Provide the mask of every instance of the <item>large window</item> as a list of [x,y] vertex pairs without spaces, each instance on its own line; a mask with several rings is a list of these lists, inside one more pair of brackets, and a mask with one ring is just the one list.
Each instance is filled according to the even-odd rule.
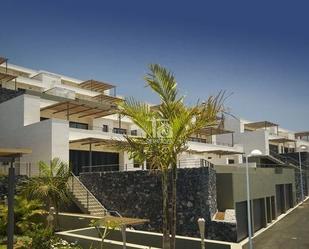
[[88,130],[88,124],[84,123],[82,123],[70,121],[69,123],[69,127],[72,128],[84,129]]
[[113,128],[113,133],[120,134],[127,134],[127,130],[122,128]]
[[91,154],[92,167],[90,167],[90,152],[88,151],[74,150],[70,150],[69,158],[70,164],[72,168],[74,174],[79,175],[79,173],[83,172],[87,172],[94,171],[92,172],[113,171],[119,171],[119,153],[105,152],[92,151]]

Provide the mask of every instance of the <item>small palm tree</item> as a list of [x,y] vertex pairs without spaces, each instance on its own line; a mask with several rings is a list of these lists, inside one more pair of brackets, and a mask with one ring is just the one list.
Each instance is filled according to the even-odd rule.
[[[15,222],[16,229],[15,230],[17,234],[22,234],[34,228],[37,223],[43,222],[43,215],[46,214],[46,211],[42,209],[43,206],[41,202],[37,200],[28,200],[22,196],[15,196],[15,200],[14,211],[16,224]],[[0,205],[0,235],[5,235],[7,226],[8,209],[7,205]]]
[[39,162],[39,167],[40,175],[37,177],[30,178],[22,189],[22,193],[29,198],[34,198],[40,200],[45,203],[48,208],[54,207],[56,214],[56,228],[59,220],[59,208],[62,203],[66,203],[70,201],[70,194],[68,186],[68,180],[71,174],[68,165],[57,158],[55,158],[48,164],[42,161]]
[[[151,73],[144,78],[152,90],[157,94],[161,101],[160,105],[155,108],[151,108],[145,103],[140,102],[130,98],[120,104],[120,114],[128,117],[143,130],[144,137],[137,137],[125,136],[127,144],[122,143],[118,143],[118,146],[129,152],[130,156],[141,163],[146,161],[152,170],[161,170],[162,190],[163,208],[162,212],[163,216],[163,249],[175,249],[176,223],[176,202],[177,158],[179,154],[187,149],[187,143],[190,137],[195,134],[204,127],[217,124],[217,116],[223,110],[224,94],[220,93],[216,96],[210,96],[205,102],[189,107],[184,104],[184,97],[178,95],[177,84],[175,78],[168,70],[158,65],[150,65],[150,69]],[[173,190],[171,198],[168,193],[169,179],[168,175],[171,171],[172,183],[170,187]],[[172,206],[170,212],[168,206]]]

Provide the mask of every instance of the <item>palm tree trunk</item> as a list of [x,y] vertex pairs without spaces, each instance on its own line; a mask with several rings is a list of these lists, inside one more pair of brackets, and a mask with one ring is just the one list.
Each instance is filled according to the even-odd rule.
[[171,214],[171,237],[170,244],[171,249],[175,249],[175,245],[176,239],[175,241],[176,233],[176,226],[177,214],[176,210],[177,206],[176,204],[177,192],[177,163],[173,163],[172,166],[172,196],[171,203],[172,201]]
[[162,191],[163,205],[162,210],[163,218],[162,216],[163,222],[163,235],[162,248],[165,249],[170,249],[170,236],[168,228],[168,216],[169,218],[168,211],[168,171],[166,170],[162,170],[162,177],[161,175],[162,183]]

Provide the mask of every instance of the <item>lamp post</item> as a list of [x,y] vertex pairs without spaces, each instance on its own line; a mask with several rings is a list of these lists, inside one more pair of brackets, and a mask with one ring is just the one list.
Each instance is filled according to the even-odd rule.
[[201,249],[205,249],[205,219],[203,218],[199,218],[198,220],[198,224],[200,232],[201,238]]
[[122,237],[123,243],[123,249],[126,249],[126,225],[122,225],[121,228]]
[[248,229],[249,247],[249,249],[253,249],[252,236],[251,216],[251,210],[250,193],[249,174],[249,167],[248,158],[251,156],[257,156],[262,155],[262,152],[260,150],[254,149],[256,150],[252,150],[250,154],[246,156],[246,181],[247,199],[247,211]]
[[9,249],[13,249],[13,247],[14,241],[13,243],[14,237],[14,202],[15,182],[15,169],[13,164],[14,162],[14,158],[12,158],[11,161],[9,170],[8,185],[8,216],[7,235],[7,248]]
[[303,180],[302,173],[302,164],[301,155],[301,151],[307,150],[309,148],[305,145],[301,145],[299,148],[298,153],[299,159],[299,163],[300,177],[301,193],[301,202],[305,201],[304,200]]

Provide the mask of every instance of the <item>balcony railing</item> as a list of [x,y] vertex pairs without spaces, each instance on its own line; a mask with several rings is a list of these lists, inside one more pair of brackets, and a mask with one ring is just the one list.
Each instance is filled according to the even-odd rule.
[[224,146],[233,147],[233,145],[234,144],[230,143],[215,141],[210,141],[206,139],[202,138],[198,138],[190,137],[188,141],[193,142],[208,144],[219,145]]
[[[89,174],[90,173],[111,172],[119,171],[121,170],[125,171],[132,170],[150,170],[146,168],[148,167],[136,167],[134,166],[138,164],[130,163],[127,164],[122,164],[124,165],[116,164],[110,164],[98,165],[86,166],[82,166],[82,171],[81,173]],[[185,159],[179,159],[177,167],[180,168],[188,168],[205,167],[209,167],[213,168],[213,164],[205,159],[195,158],[187,158]]]

